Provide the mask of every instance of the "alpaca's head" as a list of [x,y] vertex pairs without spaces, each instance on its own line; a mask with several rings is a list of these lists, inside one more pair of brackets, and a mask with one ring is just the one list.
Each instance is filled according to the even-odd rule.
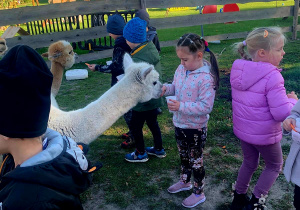
[[4,54],[7,49],[8,49],[6,44],[6,40],[0,37],[0,55]]
[[43,57],[47,57],[51,62],[55,62],[59,63],[66,69],[71,68],[75,62],[76,54],[77,53],[74,53],[72,45],[68,42],[63,40],[61,40],[50,45],[47,53],[43,53],[42,55]]
[[154,69],[154,66],[144,62],[135,63],[132,59],[129,54],[125,54],[123,63],[125,72],[125,76],[129,75],[131,76],[133,81],[137,83],[141,89],[137,91],[142,93],[139,102],[144,102],[148,101],[153,98],[159,98],[161,94],[161,90],[162,86],[161,82],[159,80],[159,76],[158,72]]

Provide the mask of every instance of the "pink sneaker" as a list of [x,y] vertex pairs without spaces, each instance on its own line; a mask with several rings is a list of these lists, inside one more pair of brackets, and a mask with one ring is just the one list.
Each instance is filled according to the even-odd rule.
[[199,194],[201,195],[197,195],[193,193],[190,196],[185,199],[182,203],[183,206],[188,208],[192,208],[196,206],[201,203],[203,203],[206,199],[205,195],[203,194],[205,193]]
[[192,184],[190,182],[186,183],[184,183],[181,181],[178,182],[169,187],[168,190],[169,193],[176,193],[182,191],[184,191],[192,189]]

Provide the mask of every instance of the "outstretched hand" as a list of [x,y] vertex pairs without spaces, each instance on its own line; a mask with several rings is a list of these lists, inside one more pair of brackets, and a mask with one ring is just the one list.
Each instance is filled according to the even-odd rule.
[[297,100],[298,100],[298,98],[295,92],[293,91],[291,91],[288,95],[287,93],[287,97],[289,98],[293,98]]
[[292,129],[291,124],[295,127],[296,127],[296,123],[295,119],[291,118],[289,118],[283,121],[283,127],[286,131],[290,132]]
[[89,69],[94,72],[95,70],[95,68],[96,64],[86,64]]
[[166,86],[163,85],[161,89],[162,92],[160,96],[161,97],[165,94],[166,90]]

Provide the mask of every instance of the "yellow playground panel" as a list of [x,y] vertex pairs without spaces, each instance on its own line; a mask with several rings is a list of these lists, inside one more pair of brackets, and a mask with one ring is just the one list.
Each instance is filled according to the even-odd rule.
[[170,9],[169,7],[169,11],[178,11],[187,10],[190,8],[188,7],[171,7]]

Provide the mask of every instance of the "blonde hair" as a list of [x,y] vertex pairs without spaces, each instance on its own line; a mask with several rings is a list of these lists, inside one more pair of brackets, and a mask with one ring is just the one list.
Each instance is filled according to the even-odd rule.
[[[263,49],[269,51],[276,44],[277,44],[280,39],[283,39],[285,43],[286,42],[286,38],[282,32],[280,27],[259,27],[261,28],[256,28],[251,32],[248,35],[246,39],[242,42],[238,42],[234,44],[234,50],[239,54],[246,60],[251,60],[259,49]],[[247,47],[247,51],[245,51],[245,47]]]

